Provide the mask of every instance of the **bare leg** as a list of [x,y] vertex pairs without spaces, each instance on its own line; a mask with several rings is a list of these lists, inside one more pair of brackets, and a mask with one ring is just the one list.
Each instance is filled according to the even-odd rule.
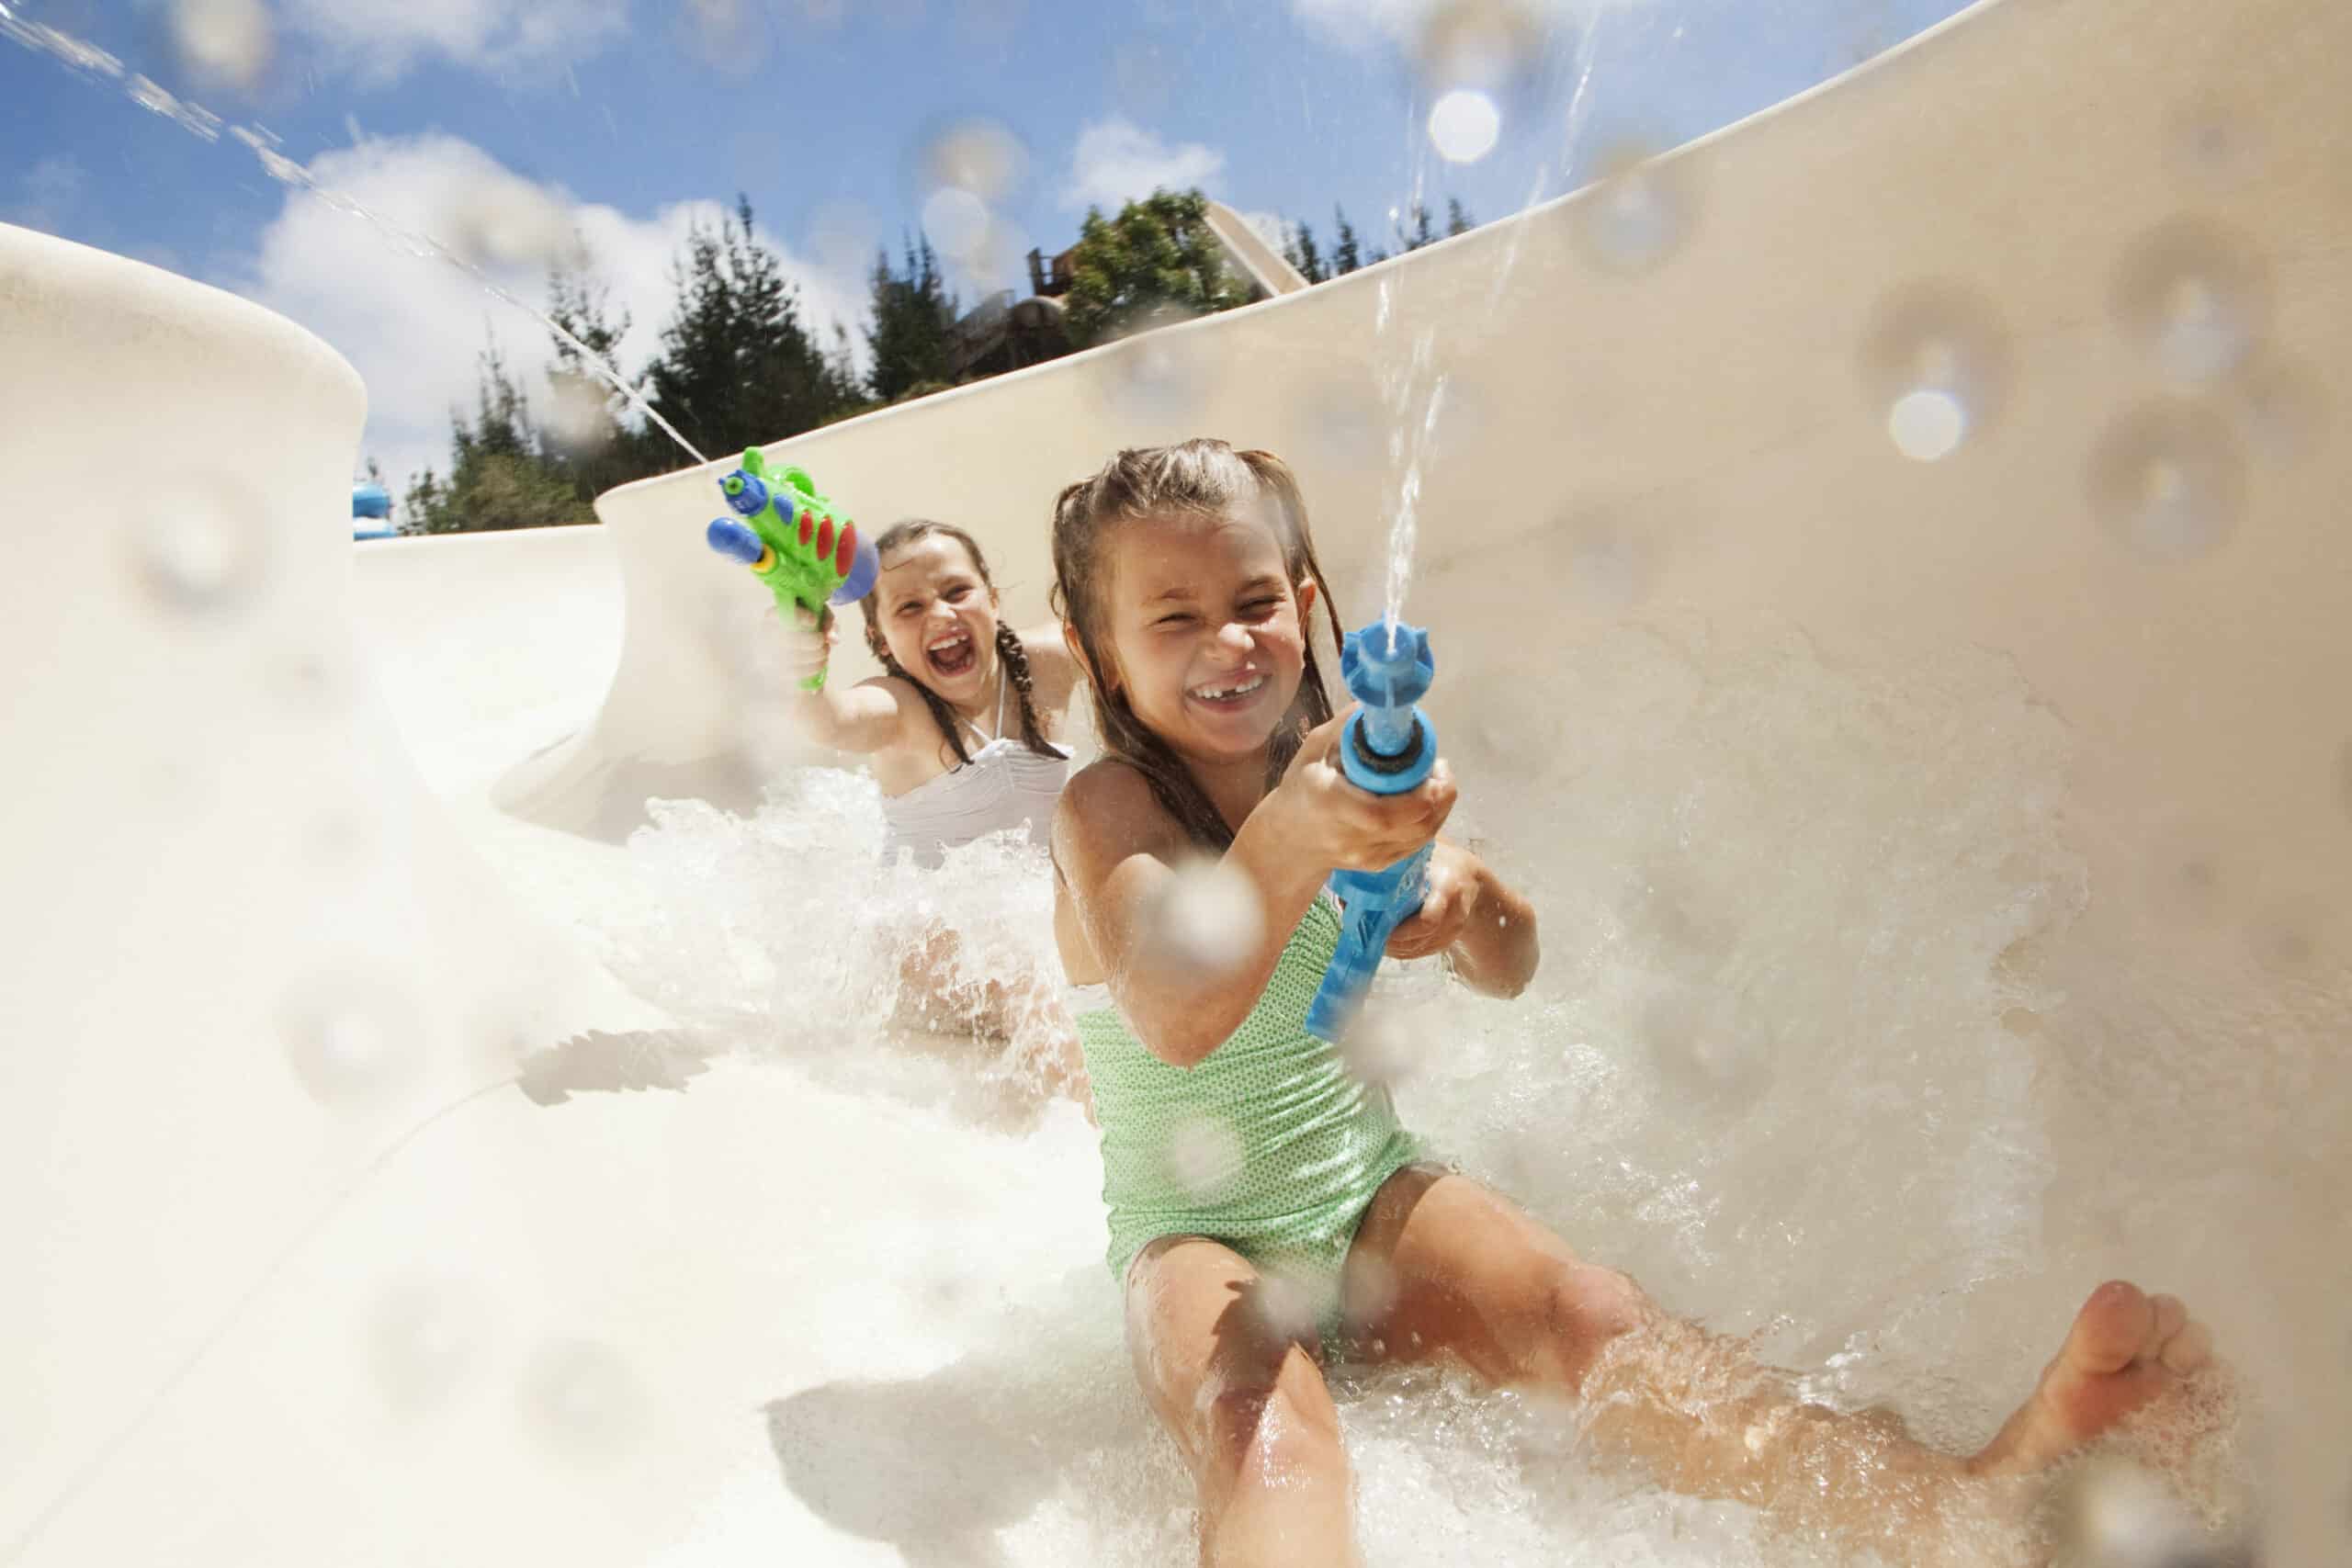
[[1201,1238],[1170,1237],[1148,1247],[1130,1271],[1126,1293],[1127,1339],[1136,1378],[1156,1414],[1175,1438],[1196,1481],[1202,1562],[1208,1568],[1337,1568],[1358,1562],[1352,1542],[1351,1484],[1332,1403],[1316,1359],[1317,1347],[1278,1325],[1258,1273],[1232,1249]]
[[1917,1443],[1888,1412],[1847,1416],[1804,1403],[1736,1346],[1663,1314],[1627,1276],[1578,1259],[1564,1242],[1498,1196],[1467,1179],[1420,1167],[1391,1178],[1366,1215],[1349,1261],[1346,1287],[1352,1332],[1389,1359],[1451,1354],[1496,1384],[1545,1387],[1583,1397],[1595,1446],[1641,1464],[1679,1491],[1751,1503],[1792,1527],[1830,1529],[1861,1545],[1918,1542],[1973,1478],[2025,1474],[2095,1436],[2204,1360],[2203,1337],[2177,1302],[2118,1283],[2095,1292],[2033,1395],[1984,1452],[1969,1461]]
[[1047,1093],[1071,1097],[1092,1120],[1092,1100],[1079,1043],[1061,1008],[1058,995],[1045,976],[1031,972],[1011,980],[971,977],[961,971],[958,939],[951,929],[934,924],[907,942],[900,953],[898,1022],[903,1028],[966,1034],[986,1043],[1010,1043]]

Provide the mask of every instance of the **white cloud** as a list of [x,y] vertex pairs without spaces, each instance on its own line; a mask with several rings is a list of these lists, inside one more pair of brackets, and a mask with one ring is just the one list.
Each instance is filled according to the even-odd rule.
[[[553,358],[546,331],[533,319],[486,296],[476,279],[439,260],[419,258],[374,229],[307,193],[290,193],[284,208],[264,231],[243,276],[222,281],[315,331],[354,364],[367,383],[371,407],[362,454],[379,457],[396,491],[422,467],[447,468],[450,410],[474,405],[477,358],[492,337],[541,415],[549,412],[544,369]],[[655,350],[674,296],[668,274],[692,224],[717,225],[723,209],[712,201],[680,202],[643,220],[523,178],[462,139],[433,135],[379,140],[322,155],[310,165],[315,178],[385,218],[465,252],[516,299],[543,308],[547,265],[584,242],[592,273],[610,287],[608,313],[628,312],[632,324],[616,355],[623,374],[634,377]],[[836,321],[855,328],[863,318],[866,288],[859,271],[819,268],[762,231],[799,287],[802,316],[830,349]]]
[[627,29],[629,0],[279,0],[284,27],[317,43],[336,64],[379,82],[396,78],[422,58],[435,56],[461,65],[501,70],[548,65],[584,58]]
[[1146,197],[1160,187],[1173,190],[1209,186],[1224,169],[1225,155],[1204,145],[1190,142],[1171,149],[1156,135],[1120,117],[1085,126],[1075,147],[1069,182],[1062,195],[1062,206],[1075,209],[1096,205],[1112,211],[1129,200]]

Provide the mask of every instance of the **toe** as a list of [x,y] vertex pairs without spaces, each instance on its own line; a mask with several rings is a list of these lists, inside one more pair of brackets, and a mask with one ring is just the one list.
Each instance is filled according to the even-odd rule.
[[2161,1354],[2162,1364],[2174,1373],[2188,1374],[2201,1369],[2211,1359],[2211,1345],[2210,1331],[2200,1323],[2189,1322],[2165,1342]]
[[2104,1374],[2122,1370],[2152,1346],[2157,1309],[2148,1296],[2128,1281],[2113,1280],[2101,1285],[2092,1293],[2078,1314],[2059,1359],[2079,1373]]

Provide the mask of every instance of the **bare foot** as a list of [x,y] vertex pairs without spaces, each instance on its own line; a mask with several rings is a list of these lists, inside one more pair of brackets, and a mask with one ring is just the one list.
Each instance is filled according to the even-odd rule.
[[2176,1296],[2146,1294],[2131,1283],[2118,1280],[2098,1286],[2080,1310],[2056,1358],[2046,1367],[2036,1391],[1967,1467],[1972,1473],[1989,1476],[2022,1474],[2040,1470],[2102,1433],[2206,1363],[2211,1352],[2210,1336]]

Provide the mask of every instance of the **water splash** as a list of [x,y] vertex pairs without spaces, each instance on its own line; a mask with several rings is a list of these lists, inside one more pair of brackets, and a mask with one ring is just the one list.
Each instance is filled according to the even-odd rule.
[[[347,194],[317,179],[304,165],[280,152],[280,138],[259,124],[229,126],[230,135],[252,151],[272,179],[316,196],[335,209],[367,222],[420,259],[439,259],[471,276],[492,299],[519,310],[579,354],[582,363],[700,466],[709,462],[613,365],[539,310],[519,299],[478,265],[434,235],[409,229],[371,210]],[[119,84],[130,101],[168,119],[207,141],[217,141],[226,121],[202,105],[176,96],[144,75],[129,72],[121,61],[107,51],[53,27],[23,19],[6,0],[0,0],[0,35],[35,52],[47,54],[75,72]]]

